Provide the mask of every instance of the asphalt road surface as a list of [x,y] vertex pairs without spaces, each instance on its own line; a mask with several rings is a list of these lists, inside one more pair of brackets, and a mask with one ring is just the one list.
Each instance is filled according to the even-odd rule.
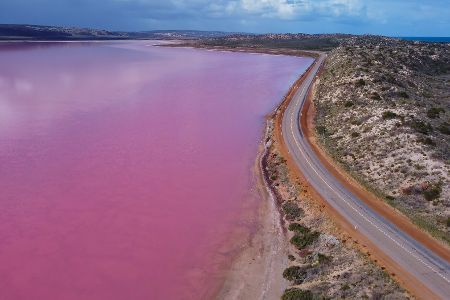
[[413,238],[402,231],[371,209],[343,186],[322,164],[308,142],[299,123],[302,108],[306,100],[306,96],[320,66],[326,57],[322,54],[303,83],[299,88],[285,111],[282,121],[282,131],[283,137],[290,154],[300,170],[313,188],[339,213],[361,233],[401,267],[424,284],[434,293],[443,299],[450,299],[450,264],[423,246]]

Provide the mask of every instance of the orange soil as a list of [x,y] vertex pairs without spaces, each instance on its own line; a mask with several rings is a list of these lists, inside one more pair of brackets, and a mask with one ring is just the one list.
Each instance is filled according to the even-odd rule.
[[[372,260],[386,270],[405,288],[420,299],[441,299],[413,276],[402,268],[388,256],[381,251],[378,247],[359,232],[331,206],[320,195],[316,190],[309,185],[306,179],[300,171],[288,152],[281,133],[281,125],[284,112],[288,104],[310,70],[309,68],[302,77],[294,83],[275,115],[275,128],[273,138],[283,156],[287,159],[287,164],[293,176],[298,180],[306,184],[306,191],[307,195],[319,202],[322,206],[332,217],[339,227],[339,229],[348,235],[348,240],[353,240],[354,245],[369,256]],[[309,115],[301,120],[301,125],[307,135],[308,139],[322,162],[330,172],[337,177],[342,184],[364,201],[373,209],[388,219],[403,230],[415,237],[419,241],[437,253],[448,259],[449,253],[446,248],[416,227],[408,220],[386,204],[357,185],[355,181],[350,179],[343,171],[336,167],[328,157],[320,149],[315,142],[313,131],[313,113],[311,104],[311,91],[302,113],[309,113]]]

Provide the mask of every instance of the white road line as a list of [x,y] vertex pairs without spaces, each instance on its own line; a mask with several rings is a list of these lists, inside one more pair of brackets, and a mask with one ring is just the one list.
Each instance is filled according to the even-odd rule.
[[[297,146],[301,152],[303,156],[311,168],[324,183],[345,203],[353,210],[361,216],[365,220],[392,241],[398,246],[418,261],[422,263],[432,271],[442,278],[448,283],[450,283],[450,280],[443,275],[438,271],[436,270],[422,259],[408,249],[393,238],[371,220],[363,214],[350,203],[345,199],[332,187],[327,183],[323,177],[319,174],[310,161],[307,157],[305,153],[302,149],[294,133],[293,125],[294,119],[295,114],[291,114],[291,132],[295,142]],[[304,91],[305,87],[303,87],[300,93],[300,99],[305,99],[302,95]],[[295,108],[300,102],[298,101],[294,105]]]

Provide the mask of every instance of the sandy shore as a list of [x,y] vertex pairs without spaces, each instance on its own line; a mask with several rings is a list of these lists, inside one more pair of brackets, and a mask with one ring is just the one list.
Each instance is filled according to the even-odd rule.
[[282,278],[282,273],[288,264],[287,252],[288,248],[286,235],[282,228],[280,215],[275,200],[274,196],[269,189],[263,173],[262,164],[262,159],[266,152],[266,145],[261,145],[258,157],[255,164],[254,172],[258,180],[257,188],[262,200],[258,215],[258,229],[255,234],[251,237],[243,251],[239,254],[233,262],[225,278],[225,281],[216,298],[221,299],[279,299],[288,283]]

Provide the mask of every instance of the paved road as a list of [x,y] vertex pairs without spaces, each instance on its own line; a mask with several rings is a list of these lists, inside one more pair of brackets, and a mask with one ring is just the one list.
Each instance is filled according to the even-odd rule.
[[418,242],[372,210],[343,186],[339,182],[334,176],[327,171],[309,145],[298,121],[301,116],[301,110],[305,102],[307,93],[320,66],[325,59],[325,55],[321,55],[307,77],[299,88],[285,111],[282,122],[282,132],[284,140],[291,155],[299,168],[311,185],[334,208],[361,233],[376,245],[387,255],[396,262],[404,269],[426,285],[430,290],[443,299],[450,299],[450,264],[423,246]]

